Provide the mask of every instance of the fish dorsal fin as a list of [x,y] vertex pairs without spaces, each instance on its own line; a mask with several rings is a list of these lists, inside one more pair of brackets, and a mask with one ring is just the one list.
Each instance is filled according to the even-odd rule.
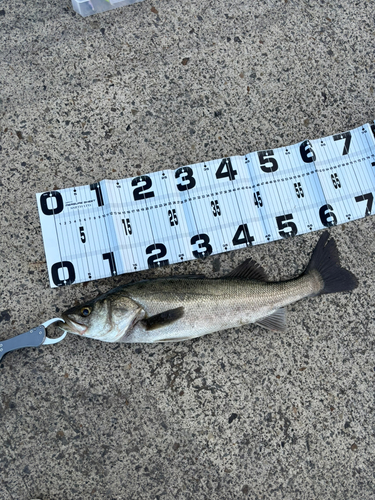
[[152,316],[146,319],[142,320],[142,323],[147,331],[151,331],[160,328],[164,327],[176,321],[182,317],[184,313],[184,307],[182,306],[177,308],[164,311],[158,314]]
[[260,320],[256,321],[256,324],[260,326],[273,331],[284,332],[286,329],[286,312],[285,308],[281,308],[272,314]]
[[230,279],[245,279],[263,281],[268,281],[266,274],[264,270],[257,262],[250,258],[245,260],[242,264],[229,273],[223,278]]

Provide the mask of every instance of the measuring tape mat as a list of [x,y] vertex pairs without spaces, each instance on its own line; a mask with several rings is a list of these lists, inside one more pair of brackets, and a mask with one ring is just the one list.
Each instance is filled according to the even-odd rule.
[[38,193],[37,199],[51,287],[55,287],[168,265],[306,233],[365,217],[375,212],[375,126],[366,124],[353,130],[319,139],[309,140],[290,146],[220,159],[120,180],[106,180],[88,185]]

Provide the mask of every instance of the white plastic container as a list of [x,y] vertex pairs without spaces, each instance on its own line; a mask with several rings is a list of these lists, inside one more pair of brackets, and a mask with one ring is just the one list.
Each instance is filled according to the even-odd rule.
[[117,8],[125,6],[142,1],[144,0],[72,0],[72,5],[74,10],[82,16],[85,17]]

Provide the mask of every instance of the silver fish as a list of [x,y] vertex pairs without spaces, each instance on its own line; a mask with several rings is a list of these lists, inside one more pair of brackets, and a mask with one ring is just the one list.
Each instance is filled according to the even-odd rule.
[[351,272],[340,267],[339,257],[335,241],[329,238],[327,230],[320,238],[305,271],[301,276],[287,281],[269,282],[261,266],[249,259],[229,274],[221,278],[211,279],[200,276],[177,277],[146,280],[118,287],[85,304],[67,310],[61,317],[66,322],[58,324],[62,330],[107,342],[146,343],[181,341],[234,327],[254,323],[275,331],[284,331],[286,327],[284,307],[304,298],[329,293],[349,291],[357,287],[358,283],[356,278]]

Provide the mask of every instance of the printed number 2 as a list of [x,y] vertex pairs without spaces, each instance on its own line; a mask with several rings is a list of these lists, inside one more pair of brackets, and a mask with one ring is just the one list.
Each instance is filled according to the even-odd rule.
[[[146,254],[150,255],[147,261],[148,265],[150,269],[168,265],[169,263],[169,259],[158,260],[166,256],[167,252],[167,249],[164,244],[160,243],[156,243],[151,245],[146,248]],[[152,253],[156,251],[158,253]]]
[[[140,176],[133,179],[131,184],[133,187],[138,186],[140,186],[133,190],[133,196],[135,201],[142,200],[148,198],[154,197],[155,196],[153,191],[146,191],[151,188],[152,184],[152,179],[148,176]],[[142,183],[141,187],[139,184]]]
[[171,226],[175,226],[178,225],[178,218],[176,213],[176,209],[171,209],[173,210],[168,210],[168,214],[170,223]]
[[[296,224],[292,222],[293,216],[292,214],[284,214],[286,215],[278,216],[277,215],[276,220],[279,231],[280,236],[284,238],[295,236],[298,232]],[[288,231],[285,229],[289,229]]]

